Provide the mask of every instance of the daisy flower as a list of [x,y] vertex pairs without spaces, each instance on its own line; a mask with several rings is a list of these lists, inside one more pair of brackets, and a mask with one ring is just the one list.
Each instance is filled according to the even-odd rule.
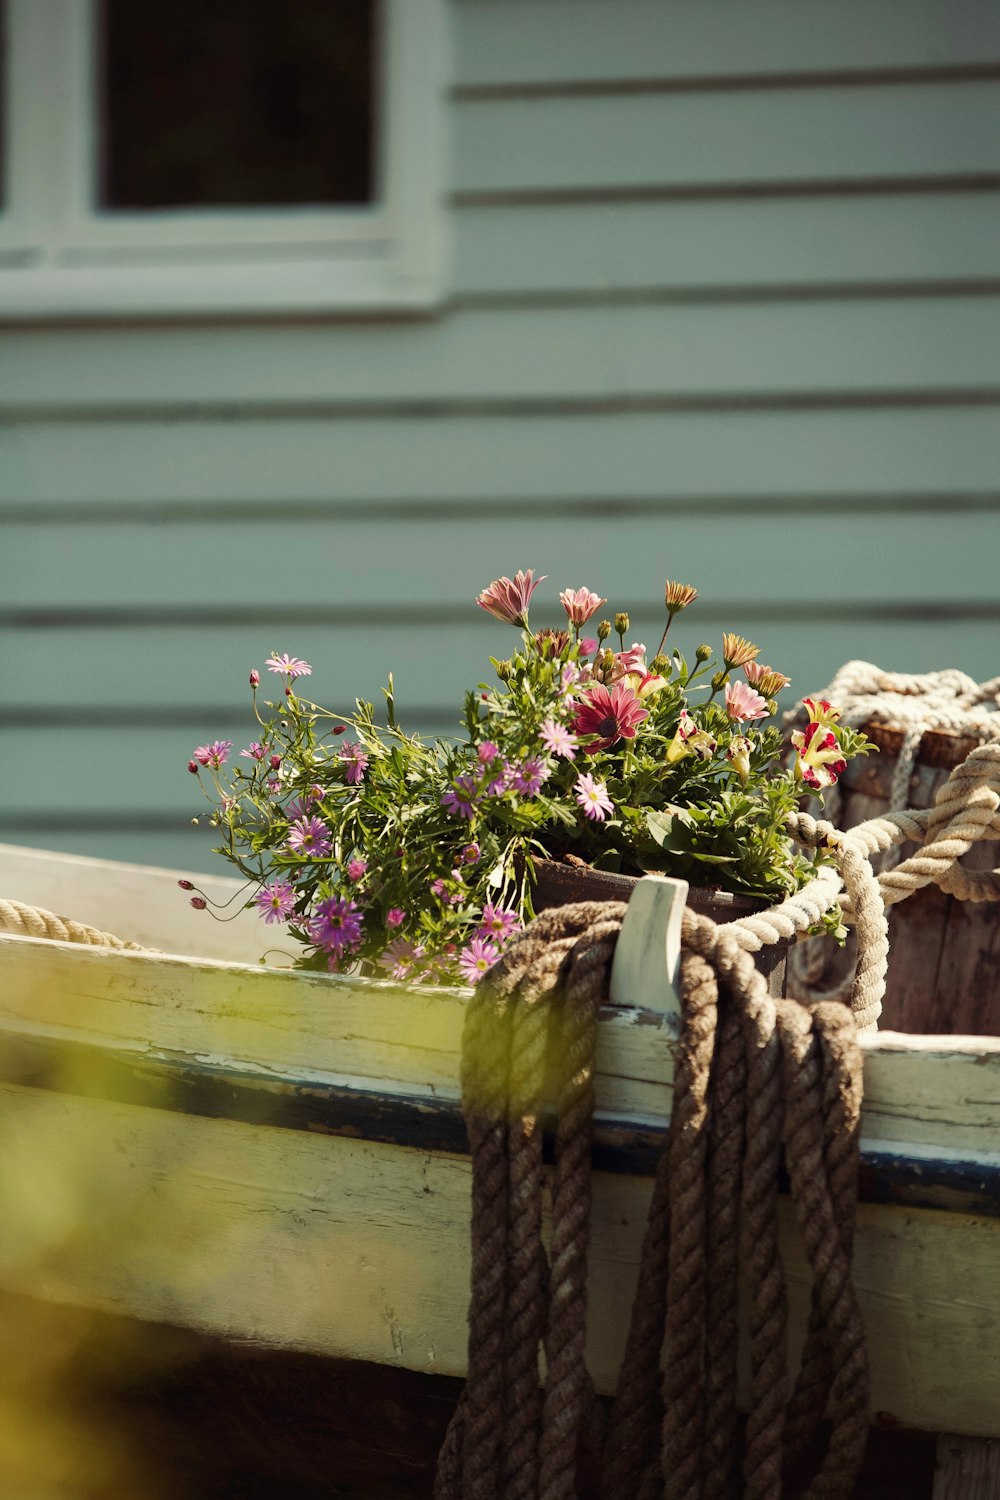
[[479,934],[488,936],[503,943],[513,933],[521,929],[522,924],[516,913],[491,902],[487,902],[484,906],[480,923],[477,930]]
[[193,753],[193,759],[201,766],[218,769],[227,760],[233,745],[233,741],[216,741],[209,745],[197,747]]
[[765,717],[768,712],[767,700],[746,683],[737,681],[733,683],[727,683],[725,689],[726,711],[730,718],[736,722]]
[[453,784],[441,797],[441,805],[452,815],[471,820],[477,806],[477,785],[473,776],[461,775],[456,778]]
[[252,742],[248,748],[241,751],[240,754],[241,758],[248,758],[256,761],[260,761],[264,759],[266,752],[259,742]]
[[293,911],[296,899],[294,889],[288,881],[276,880],[267,885],[262,886],[253,899],[258,908],[259,913],[267,924],[282,922],[286,921]]
[[368,863],[363,859],[353,859],[346,864],[346,872],[348,876],[352,881],[359,881],[367,871],[368,867]]
[[517,573],[513,580],[505,576],[493,582],[477,596],[476,602],[491,615],[503,622],[526,626],[528,621],[528,605],[533,592],[547,575],[534,579],[532,569]]
[[568,589],[561,592],[559,597],[570,623],[578,627],[585,624],[607,600],[584,587],[574,590]]
[[328,827],[317,817],[303,818],[294,821],[291,826],[287,840],[287,847],[297,854],[318,859],[329,855],[331,847]]
[[394,907],[389,909],[386,915],[386,923],[388,927],[395,928],[401,926],[405,918],[404,910]]
[[265,664],[270,671],[277,674],[286,675],[293,680],[300,676],[311,675],[312,667],[303,660],[285,653],[280,656],[274,655],[266,659]]
[[359,742],[345,742],[340,749],[340,759],[347,763],[345,778],[349,785],[359,785],[362,781],[369,762],[369,757]]
[[635,693],[625,684],[616,684],[610,688],[598,684],[589,688],[586,695],[577,708],[572,727],[577,734],[595,736],[594,741],[585,748],[590,751],[608,748],[621,738],[634,738],[639,724],[649,717],[649,711],[642,707]]
[[361,912],[355,903],[347,898],[338,897],[320,901],[309,923],[309,932],[316,946],[339,954],[348,948],[355,946],[360,939],[362,919]]
[[540,757],[528,757],[513,766],[509,779],[511,787],[524,797],[534,796],[548,776],[548,770]]
[[542,744],[549,753],[571,760],[575,759],[576,736],[565,727],[550,717],[542,722],[539,732]]
[[579,775],[574,785],[575,798],[589,820],[603,822],[607,814],[613,812],[613,805],[605,783],[595,780],[591,774],[587,773]]
[[463,978],[470,984],[477,984],[500,956],[500,950],[496,943],[489,939],[476,936],[472,938],[470,944],[461,951],[458,961],[458,968]]

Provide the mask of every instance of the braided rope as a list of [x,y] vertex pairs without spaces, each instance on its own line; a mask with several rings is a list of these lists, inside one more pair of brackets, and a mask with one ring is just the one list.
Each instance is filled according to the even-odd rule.
[[143,945],[128,941],[46,910],[15,901],[0,899],[0,930],[12,935],[71,942],[131,951],[143,951]]

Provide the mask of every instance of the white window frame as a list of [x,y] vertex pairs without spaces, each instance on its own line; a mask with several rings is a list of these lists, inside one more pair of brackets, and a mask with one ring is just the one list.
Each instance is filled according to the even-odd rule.
[[4,202],[0,215],[0,319],[204,316],[417,309],[439,301],[444,292],[447,50],[446,0],[384,0],[375,203],[362,207],[121,211],[103,212],[93,206],[97,179],[96,58],[96,0],[6,0],[6,94]]

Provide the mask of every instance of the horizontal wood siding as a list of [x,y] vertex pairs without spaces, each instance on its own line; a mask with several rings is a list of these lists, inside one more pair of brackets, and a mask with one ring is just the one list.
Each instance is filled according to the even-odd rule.
[[471,601],[490,577],[528,565],[550,575],[539,616],[551,618],[557,589],[587,583],[632,614],[632,638],[656,644],[665,576],[691,580],[703,593],[684,642],[742,629],[807,693],[853,656],[908,671],[955,665],[980,678],[997,672],[1000,603],[1000,13],[994,3],[878,0],[751,0],[453,0],[451,295],[438,313],[415,319],[12,327],[0,330],[0,689],[2,693],[0,831],[15,842],[210,869],[206,838],[187,825],[200,806],[184,766],[192,745],[212,735],[249,739],[245,673],[274,648],[313,660],[316,697],[346,706],[395,671],[399,704],[413,726],[445,732],[456,722],[462,691],[510,641]]

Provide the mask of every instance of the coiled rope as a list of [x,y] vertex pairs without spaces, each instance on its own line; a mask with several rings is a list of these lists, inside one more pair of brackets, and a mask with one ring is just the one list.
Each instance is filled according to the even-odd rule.
[[[822,1459],[797,1492],[810,1498],[850,1496],[867,1433],[868,1375],[863,1329],[850,1277],[862,1074],[854,1020],[843,1004],[808,1008],[773,997],[734,932],[688,911],[683,922],[682,1019],[670,1130],[655,1179],[626,1351],[603,1451],[602,1500],[718,1500],[732,1495],[740,1471],[746,1500],[777,1500],[825,1415],[831,1426]],[[440,1453],[434,1500],[574,1500],[578,1456],[599,1425],[584,1353],[596,1021],[625,907],[618,903],[582,903],[546,912],[513,940],[469,1001],[463,1047],[463,1100],[472,1154],[472,1283],[467,1384]],[[785,1285],[778,1241],[777,1192],[783,1142],[795,1211],[815,1277],[810,1322],[801,1368],[792,1389],[787,1370]],[[736,1360],[740,1253],[747,1272],[752,1389],[742,1453],[738,1441]],[[557,1099],[551,1242],[547,1255],[542,1238],[542,1109],[547,1093]],[[544,1350],[546,1378],[539,1387],[539,1357]]]
[[49,911],[12,900],[0,899],[0,930],[12,935],[72,942],[143,952],[142,946]]

